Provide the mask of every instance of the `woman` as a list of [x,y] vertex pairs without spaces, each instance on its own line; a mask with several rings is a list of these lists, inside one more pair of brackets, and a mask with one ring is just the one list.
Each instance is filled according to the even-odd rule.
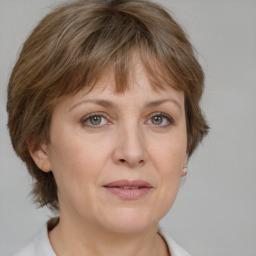
[[26,164],[30,173],[35,180],[33,191],[35,201],[41,206],[46,206],[59,213],[59,218],[51,219],[40,233],[16,255],[148,255],[190,255],[157,226],[159,221],[169,210],[174,202],[182,177],[186,175],[186,167],[189,158],[203,137],[207,134],[208,128],[199,106],[199,101],[202,95],[204,78],[202,70],[194,55],[192,47],[182,29],[162,7],[152,2],[136,0],[126,1],[83,0],[64,4],[57,7],[41,21],[26,41],[11,75],[9,83],[7,108],[9,116],[8,125],[14,149],[19,156]]

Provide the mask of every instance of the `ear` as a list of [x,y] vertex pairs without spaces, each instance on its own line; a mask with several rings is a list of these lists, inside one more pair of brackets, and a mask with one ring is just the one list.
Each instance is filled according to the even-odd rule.
[[48,154],[48,147],[46,143],[42,143],[38,144],[32,139],[29,139],[27,142],[29,151],[31,156],[38,168],[42,170],[44,172],[49,172],[51,171],[51,167]]
[[189,157],[187,153],[186,155],[183,162],[182,171],[182,175],[181,176],[183,177],[187,175],[187,166]]

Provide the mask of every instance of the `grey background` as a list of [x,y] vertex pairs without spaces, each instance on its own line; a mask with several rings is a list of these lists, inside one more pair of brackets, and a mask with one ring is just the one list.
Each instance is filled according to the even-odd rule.
[[[172,209],[161,223],[170,234],[194,256],[256,256],[256,185],[256,69],[256,0],[160,0],[156,1],[172,10],[180,23],[185,27],[199,53],[199,59],[204,68],[206,75],[206,89],[202,104],[211,128],[211,133],[190,160],[187,181],[182,188]],[[50,215],[48,209],[36,209],[28,195],[31,187],[32,182],[24,166],[17,158],[12,150],[6,127],[7,117],[5,109],[6,101],[6,89],[10,73],[22,43],[35,25],[49,11],[49,7],[61,1],[54,0],[0,0],[0,170],[0,256],[10,255],[40,228]]]

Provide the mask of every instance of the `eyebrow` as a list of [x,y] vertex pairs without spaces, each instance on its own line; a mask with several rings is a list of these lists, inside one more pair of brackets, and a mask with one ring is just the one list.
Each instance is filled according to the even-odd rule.
[[144,108],[149,108],[153,107],[158,106],[166,102],[170,102],[174,103],[179,109],[181,113],[182,112],[182,108],[179,102],[176,100],[172,98],[168,98],[168,99],[157,100],[155,101],[149,102],[144,105]]
[[[88,103],[92,103],[108,108],[118,108],[118,106],[113,102],[108,100],[94,99],[89,99],[87,100],[83,100],[72,106],[69,110],[69,112],[71,111],[78,106],[82,104]],[[180,112],[182,112],[182,108],[179,102],[176,100],[172,98],[168,98],[166,99],[152,101],[145,103],[143,107],[146,109],[149,108],[155,107],[167,102],[171,102],[173,103],[179,108]]]

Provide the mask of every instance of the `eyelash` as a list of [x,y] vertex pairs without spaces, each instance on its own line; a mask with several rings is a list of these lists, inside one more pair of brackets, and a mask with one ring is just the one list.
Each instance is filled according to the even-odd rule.
[[[106,117],[106,115],[105,113],[98,112],[94,113],[90,113],[90,114],[83,117],[80,121],[80,122],[84,128],[85,127],[95,129],[103,128],[110,123],[108,120],[110,118]],[[154,113],[150,114],[147,118],[147,122],[151,120],[155,117],[160,117],[167,120],[167,124],[163,125],[157,125],[151,124],[151,125],[156,127],[157,128],[166,128],[174,124],[174,121],[172,117],[168,115],[161,112],[157,112],[159,113]],[[107,124],[99,125],[87,124],[87,122],[93,117],[98,117],[103,118],[106,120]]]

